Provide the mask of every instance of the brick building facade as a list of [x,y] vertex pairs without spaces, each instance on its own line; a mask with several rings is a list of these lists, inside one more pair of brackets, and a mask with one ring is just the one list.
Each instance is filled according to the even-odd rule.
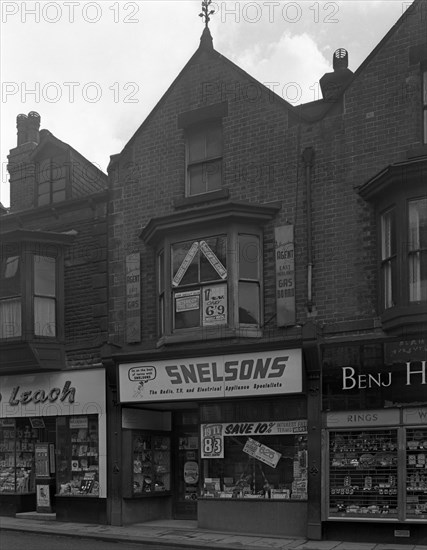
[[[370,522],[360,537],[391,539],[401,533],[415,541],[424,539],[427,508],[422,446],[412,442],[426,437],[425,413],[426,299],[425,291],[426,161],[426,20],[420,16],[423,2],[415,2],[353,75],[345,49],[334,53],[334,71],[320,79],[324,99],[294,108],[214,50],[208,29],[204,30],[199,48],[119,155],[110,157],[111,200],[109,214],[109,348],[104,349],[107,368],[117,373],[120,410],[110,428],[116,434],[112,458],[123,472],[112,479],[112,521],[120,523],[162,517],[195,517],[203,527],[305,536],[312,538],[354,537],[354,521]],[[171,458],[147,456],[146,449],[159,449],[172,449]],[[412,444],[417,468],[411,469],[403,457]],[[374,452],[373,439],[379,439],[383,456]],[[270,431],[261,437],[257,431],[270,421]]]
[[[70,146],[40,127],[40,116],[34,112],[17,117],[18,143],[10,152],[9,163],[11,207],[1,215],[1,325],[0,358],[1,404],[0,457],[1,461],[0,496],[0,513],[10,514],[34,510],[55,510],[59,519],[87,516],[95,521],[106,521],[106,431],[105,372],[101,360],[101,346],[107,339],[107,235],[106,224],[107,202],[107,176]],[[82,429],[91,430],[91,458],[78,459],[79,452],[72,443],[79,421]],[[82,467],[77,468],[76,461],[86,460]],[[50,494],[48,501],[40,495]],[[92,484],[86,492],[86,481]],[[73,501],[70,494],[80,497]]]

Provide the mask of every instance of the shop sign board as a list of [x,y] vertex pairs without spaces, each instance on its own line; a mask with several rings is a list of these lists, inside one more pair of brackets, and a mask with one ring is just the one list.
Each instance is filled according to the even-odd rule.
[[237,422],[204,424],[201,425],[201,458],[224,458],[224,437],[231,436],[260,436],[307,434],[307,420],[303,419],[298,420],[280,421]]
[[275,254],[276,276],[276,299],[277,325],[280,327],[285,326],[294,325],[296,321],[295,296],[295,271],[294,248],[294,228],[292,224],[275,228]]
[[411,408],[403,409],[403,424],[408,425],[427,425],[427,407],[419,407],[417,408]]
[[35,417],[88,414],[103,414],[105,410],[105,371],[101,369],[86,369],[88,370],[50,373],[15,375],[0,377],[0,417],[6,418],[11,417]]
[[224,356],[199,357],[188,359],[174,359],[141,363],[119,364],[120,402],[146,402],[233,397],[302,393],[302,358],[300,349],[285,350]]
[[242,451],[262,462],[274,468],[276,467],[279,460],[282,455],[278,452],[263,444],[249,437]]
[[335,428],[346,427],[344,428],[360,427],[393,426],[399,424],[400,418],[400,411],[396,409],[392,409],[388,410],[353,411],[351,411],[326,413],[326,424],[328,428]]

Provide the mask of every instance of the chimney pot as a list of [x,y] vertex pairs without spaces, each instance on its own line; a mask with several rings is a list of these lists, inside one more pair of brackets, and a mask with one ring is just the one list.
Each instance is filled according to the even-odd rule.
[[19,114],[17,117],[16,121],[17,131],[17,146],[19,146],[27,142],[27,115],[23,114]]
[[40,119],[40,114],[34,111],[30,111],[28,115],[28,130],[27,141],[37,143],[39,143],[40,135],[39,137]]

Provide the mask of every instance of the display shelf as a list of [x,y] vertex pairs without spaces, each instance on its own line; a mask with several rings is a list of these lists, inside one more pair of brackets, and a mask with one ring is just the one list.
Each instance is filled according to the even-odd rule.
[[57,457],[58,461],[57,474],[57,484],[59,495],[64,496],[84,496],[97,497],[99,493],[99,447],[98,420],[96,415],[83,415],[72,417],[64,417],[57,420]]
[[139,432],[133,432],[132,441],[132,496],[145,495],[162,494],[170,491],[170,437],[163,435],[155,435]]
[[397,430],[330,432],[329,447],[329,514],[330,518],[339,517],[374,517],[397,518],[398,510],[398,447]]
[[424,520],[427,519],[427,428],[408,428],[406,431],[406,510],[407,518]]
[[0,426],[0,493],[30,493],[35,491],[35,484],[34,465],[35,461],[34,448],[35,441],[38,441],[39,433],[38,429],[32,429],[25,419],[13,420],[5,419]]

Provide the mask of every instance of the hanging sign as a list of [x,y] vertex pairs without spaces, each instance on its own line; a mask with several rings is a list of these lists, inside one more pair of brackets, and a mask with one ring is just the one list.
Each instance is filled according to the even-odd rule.
[[294,228],[292,224],[275,228],[275,254],[276,276],[276,302],[277,326],[282,327],[284,326],[295,325],[296,321],[295,298],[295,274],[294,251]]
[[276,467],[279,460],[282,455],[276,451],[257,441],[249,437],[242,451],[246,453],[260,461],[274,468]]
[[198,251],[199,244],[196,240],[192,245],[185,257],[182,263],[174,277],[172,283],[173,286],[178,286],[180,283],[193,259]]
[[200,241],[200,247],[203,253],[208,260],[211,264],[213,268],[217,271],[218,275],[223,279],[227,279],[227,271],[226,269],[206,242],[207,241]]

